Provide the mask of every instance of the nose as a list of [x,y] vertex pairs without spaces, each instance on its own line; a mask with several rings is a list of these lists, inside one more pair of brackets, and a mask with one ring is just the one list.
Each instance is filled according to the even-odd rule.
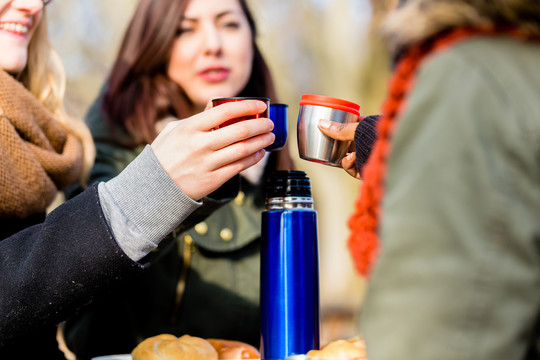
[[205,28],[204,37],[204,41],[205,53],[209,55],[217,55],[221,53],[222,49],[222,42],[221,35],[219,32],[218,28],[212,25]]
[[16,9],[33,15],[37,13],[43,9],[43,0],[12,0],[11,2],[11,6]]

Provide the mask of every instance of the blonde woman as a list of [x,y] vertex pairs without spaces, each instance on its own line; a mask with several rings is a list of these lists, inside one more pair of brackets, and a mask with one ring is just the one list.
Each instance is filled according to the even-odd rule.
[[0,0],[0,275],[0,359],[63,359],[55,341],[56,325],[98,293],[142,272],[145,267],[138,261],[158,245],[162,238],[202,205],[199,200],[218,188],[233,176],[258,162],[264,155],[263,148],[273,143],[272,124],[268,119],[247,121],[214,131],[209,131],[230,118],[264,112],[264,104],[254,101],[220,106],[179,122],[173,120],[161,133],[121,174],[107,182],[97,183],[45,216],[46,209],[59,189],[83,177],[92,163],[93,147],[84,126],[70,119],[62,109],[64,83],[61,67],[47,41],[44,5],[49,1],[35,0]]

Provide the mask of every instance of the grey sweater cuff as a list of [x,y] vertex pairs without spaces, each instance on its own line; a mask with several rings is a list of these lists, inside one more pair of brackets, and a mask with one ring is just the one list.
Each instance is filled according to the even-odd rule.
[[183,193],[160,165],[149,145],[147,145],[140,155],[129,164],[119,175],[105,183],[99,183],[98,190],[103,211],[118,244],[132,260],[137,261],[154,249],[165,236],[171,232],[188,216],[203,203],[193,200]]

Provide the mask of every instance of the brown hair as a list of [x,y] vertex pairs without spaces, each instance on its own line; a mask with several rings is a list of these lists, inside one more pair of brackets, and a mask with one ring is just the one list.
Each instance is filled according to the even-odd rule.
[[[112,128],[122,127],[133,136],[135,144],[150,143],[156,136],[155,122],[167,116],[172,115],[181,118],[188,115],[190,100],[181,87],[167,76],[167,66],[180,22],[189,0],[166,1],[162,0],[141,0],[127,29],[118,55],[110,73],[106,90],[103,96],[102,109]],[[252,72],[246,86],[238,96],[263,96],[275,99],[275,91],[269,70],[255,42],[256,30],[255,22],[244,0],[238,0],[247,19],[253,35],[254,54]]]

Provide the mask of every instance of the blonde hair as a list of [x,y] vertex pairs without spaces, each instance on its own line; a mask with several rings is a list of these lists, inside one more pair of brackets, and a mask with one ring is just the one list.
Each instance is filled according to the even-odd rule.
[[86,185],[86,180],[94,163],[95,155],[95,146],[90,132],[86,125],[82,120],[69,116],[66,112],[64,106],[64,98],[66,86],[66,75],[60,58],[50,44],[48,35],[45,8],[43,8],[42,18],[33,35],[28,47],[28,58],[26,67],[20,75],[19,79],[24,86],[53,114],[55,119],[69,131],[75,134],[82,141],[84,153],[83,160],[83,168],[80,180],[82,185]]

